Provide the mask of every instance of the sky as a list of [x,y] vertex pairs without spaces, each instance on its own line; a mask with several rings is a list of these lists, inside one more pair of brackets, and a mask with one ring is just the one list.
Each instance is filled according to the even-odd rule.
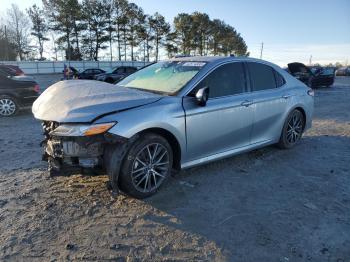
[[[158,12],[164,15],[168,22],[172,22],[174,17],[181,12],[191,13],[197,11],[207,13],[211,19],[218,18],[233,26],[240,33],[247,44],[251,56],[259,58],[262,42],[264,46],[262,58],[281,65],[296,61],[308,63],[312,55],[312,63],[319,63],[324,64],[338,62],[350,64],[350,0],[295,0],[291,1],[285,0],[190,0],[129,0],[143,8],[145,12],[151,14]],[[35,3],[41,6],[41,0],[3,0],[0,7],[0,15],[13,3],[17,4],[22,10]]]

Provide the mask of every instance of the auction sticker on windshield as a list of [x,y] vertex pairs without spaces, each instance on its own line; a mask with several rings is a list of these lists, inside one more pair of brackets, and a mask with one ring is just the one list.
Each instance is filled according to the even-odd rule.
[[202,67],[207,63],[203,62],[186,62],[181,66],[196,67]]

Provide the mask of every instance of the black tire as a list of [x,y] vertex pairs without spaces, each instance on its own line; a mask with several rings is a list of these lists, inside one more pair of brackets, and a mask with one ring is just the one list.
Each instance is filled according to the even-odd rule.
[[173,162],[173,154],[171,146],[165,138],[156,134],[151,133],[147,133],[140,136],[133,144],[124,158],[119,178],[119,186],[122,191],[133,197],[141,199],[148,197],[156,193],[158,189],[162,186],[169,176],[170,176]]
[[305,118],[302,112],[301,111],[296,109],[291,112],[288,116],[284,124],[278,146],[283,149],[289,149],[295,146],[300,140],[302,136],[304,130],[305,124]]
[[12,97],[7,95],[0,95],[0,117],[8,117],[13,116],[17,114],[19,109],[19,105],[15,98]]

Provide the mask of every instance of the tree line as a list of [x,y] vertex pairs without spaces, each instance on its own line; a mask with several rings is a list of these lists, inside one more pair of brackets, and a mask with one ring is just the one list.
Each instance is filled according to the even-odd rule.
[[191,14],[181,13],[176,16],[172,24],[168,23],[165,18],[158,12],[152,15],[146,14],[141,7],[126,0],[42,0],[42,7],[34,5],[24,11],[20,10],[15,4],[8,10],[6,19],[0,27],[0,60],[12,60],[16,58],[20,60],[27,60],[34,59],[45,60],[44,53],[45,42],[52,40],[53,45],[52,52],[57,60],[58,52],[63,51],[67,60],[101,60],[101,54],[108,54],[109,60],[141,60],[145,61],[158,60],[161,54],[166,54],[169,58],[179,54],[188,55],[225,55],[234,54],[240,56],[249,55],[245,41],[235,28],[218,19],[212,19],[205,13],[195,12]]

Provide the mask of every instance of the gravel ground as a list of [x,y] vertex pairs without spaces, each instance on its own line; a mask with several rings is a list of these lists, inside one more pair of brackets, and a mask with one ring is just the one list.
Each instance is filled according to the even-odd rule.
[[41,124],[34,120],[30,112],[23,112],[14,118],[0,118],[0,261],[64,261],[68,260],[99,261],[182,261],[186,260],[237,261],[350,261],[350,92],[350,78],[338,78],[334,88],[316,90],[314,127],[307,132],[299,145],[291,150],[280,150],[274,147],[265,148],[200,167],[182,171],[170,180],[157,195],[146,200],[136,200],[123,195],[113,198],[106,189],[107,177],[75,175],[68,177],[49,178],[45,170],[46,164],[40,161],[41,151],[38,145],[41,139]]

